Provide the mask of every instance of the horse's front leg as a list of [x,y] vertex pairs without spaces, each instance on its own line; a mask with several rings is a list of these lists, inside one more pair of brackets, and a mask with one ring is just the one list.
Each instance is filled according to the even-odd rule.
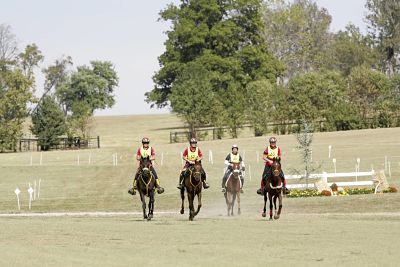
[[267,196],[267,192],[264,192],[264,206],[262,216],[265,217],[266,217],[266,210]]
[[277,210],[276,201],[278,197],[276,194],[273,198],[273,203],[274,201],[273,205],[274,203],[274,219],[278,219],[279,217],[277,215]]
[[189,204],[189,220],[191,220],[192,221],[194,217],[194,192],[187,192]]
[[241,213],[240,202],[240,190],[237,194],[238,209],[238,215],[242,214]]
[[180,192],[181,196],[181,199],[182,201],[180,213],[183,214],[184,214],[184,190],[183,188]]
[[153,190],[150,194],[149,201],[149,209],[148,218],[146,219],[151,220],[153,217],[154,203],[155,199],[154,195],[154,191]]
[[281,192],[278,197],[279,197],[279,208],[277,214],[276,219],[279,219],[280,217],[280,216],[282,209],[282,192]]
[[142,202],[143,216],[144,219],[147,219],[146,208],[145,196],[144,195],[141,191],[140,193],[140,197]]
[[232,200],[231,204],[232,202],[231,207],[231,216],[235,215],[234,214],[233,212],[234,208],[234,204],[236,199],[236,192],[234,192],[232,196]]
[[197,210],[194,215],[195,216],[198,214],[202,206],[202,200],[201,202],[202,197],[202,193],[201,191],[197,194],[198,198],[198,205]]
[[272,194],[268,193],[269,204],[270,212],[269,210],[270,220],[272,220],[273,210],[272,212],[273,207],[272,198]]

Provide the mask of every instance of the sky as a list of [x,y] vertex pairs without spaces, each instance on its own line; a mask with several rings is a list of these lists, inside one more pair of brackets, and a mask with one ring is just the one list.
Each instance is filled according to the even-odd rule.
[[[46,57],[39,68],[45,68],[63,56],[71,56],[75,66],[89,65],[91,60],[104,60],[111,61],[114,65],[119,77],[119,86],[115,91],[116,104],[110,109],[95,112],[96,115],[119,115],[168,113],[169,109],[161,109],[151,108],[145,101],[144,93],[153,89],[152,75],[159,69],[158,58],[164,51],[165,33],[171,25],[163,21],[158,21],[160,11],[170,3],[178,3],[178,0],[71,0],[0,0],[0,24],[4,23],[11,26],[13,32],[16,36],[21,50],[28,44],[35,43]],[[343,29],[350,21],[366,33],[366,27],[363,20],[366,0],[315,0],[318,5],[327,9],[332,18],[331,31],[337,31]],[[44,79],[39,69],[37,73],[36,95],[41,95]]]

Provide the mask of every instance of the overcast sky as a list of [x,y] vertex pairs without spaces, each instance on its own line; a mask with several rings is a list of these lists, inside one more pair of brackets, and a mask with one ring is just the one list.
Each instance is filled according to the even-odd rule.
[[[158,21],[159,11],[166,7],[168,3],[180,1],[176,0],[78,0],[0,0],[0,22],[10,25],[20,44],[20,49],[31,43],[36,43],[45,57],[42,68],[47,66],[63,55],[71,56],[75,66],[87,64],[92,60],[108,60],[114,64],[119,76],[119,86],[116,90],[116,105],[111,109],[95,112],[99,115],[151,114],[168,112],[168,109],[159,110],[153,109],[144,101],[144,93],[151,90],[153,86],[151,77],[159,68],[157,57],[163,53],[166,36],[164,33],[170,26],[164,22]],[[350,22],[358,26],[365,32],[365,25],[363,21],[366,0],[316,0],[318,5],[326,8],[333,18],[331,29],[335,31],[343,29]],[[43,84],[43,78],[39,73],[37,81],[37,90],[39,95]]]

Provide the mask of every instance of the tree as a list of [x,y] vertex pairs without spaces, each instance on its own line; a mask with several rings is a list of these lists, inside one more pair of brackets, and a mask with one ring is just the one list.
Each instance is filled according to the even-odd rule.
[[377,66],[378,60],[378,54],[369,36],[364,36],[360,31],[360,29],[352,24],[346,26],[345,31],[340,31],[337,33],[333,34],[333,40],[329,48],[327,64],[326,68],[339,71],[346,76],[350,74],[351,70],[355,67],[364,65],[372,67]]
[[186,65],[181,75],[176,79],[174,87],[169,98],[171,102],[172,110],[183,117],[193,135],[196,135],[196,128],[205,125],[212,123],[210,115],[209,114],[217,100],[215,94],[212,90],[212,86],[210,80],[210,75],[206,69],[201,65],[193,62]]
[[32,80],[23,75],[23,73],[21,69],[16,68],[15,70],[1,70],[0,73],[0,151],[9,150],[16,150],[16,142],[22,135],[22,126],[28,113],[27,103],[31,101],[33,96],[31,88],[32,88]]
[[47,81],[49,86],[56,85],[55,95],[62,106],[65,114],[68,118],[68,124],[71,128],[67,131],[71,134],[80,132],[83,136],[87,135],[86,130],[89,126],[90,118],[93,114],[95,110],[109,108],[113,106],[115,102],[113,93],[118,84],[118,79],[117,74],[111,62],[92,61],[90,67],[86,66],[81,66],[69,75],[66,74],[66,63],[68,66],[68,61],[65,61],[60,64],[56,65],[54,69],[48,69],[47,73],[49,78]]
[[400,49],[400,2],[397,0],[367,0],[366,6],[369,12],[366,16],[366,19],[369,24],[369,33],[371,37],[375,42],[381,53],[382,57],[382,63],[383,71],[387,72],[390,76],[400,71],[399,63]]
[[[194,62],[203,66],[208,73],[211,89],[217,98],[216,103],[203,115],[209,117],[215,116],[215,108],[222,112],[221,117],[230,118],[228,123],[233,135],[237,135],[237,130],[243,123],[242,116],[231,116],[231,107],[247,97],[245,87],[249,82],[264,79],[274,83],[283,70],[283,66],[269,53],[266,43],[261,34],[263,27],[260,10],[262,0],[241,0],[235,1],[223,0],[219,1],[211,0],[200,0],[188,1],[182,0],[179,6],[171,4],[160,13],[161,19],[172,22],[172,28],[168,33],[168,38],[165,44],[166,50],[159,58],[161,69],[154,75],[153,80],[155,85],[153,90],[146,93],[146,101],[152,105],[160,108],[170,105],[174,111],[174,105],[180,105],[176,96],[180,94],[177,90],[185,90],[177,81],[182,80],[181,76],[186,76],[187,69],[186,65]],[[228,100],[232,95],[233,99]]]
[[357,111],[359,118],[361,118],[365,124],[368,118],[377,116],[378,111],[377,106],[378,100],[382,95],[386,95],[388,91],[389,87],[389,81],[386,76],[382,73],[374,70],[372,70],[365,66],[361,66],[353,69],[347,80],[348,85],[346,91],[352,102]]
[[36,135],[38,139],[38,143],[41,147],[41,150],[47,151],[48,150],[59,143],[58,137],[65,134],[67,129],[65,119],[63,112],[58,105],[55,100],[50,96],[45,96],[40,104],[36,110],[32,115],[32,124],[31,129],[32,133]]
[[12,33],[11,28],[11,26],[4,24],[0,24],[0,67],[2,70],[6,69],[8,65],[12,65],[16,63],[15,62],[17,56],[18,48],[18,44],[16,38],[16,36]]
[[332,112],[331,108],[335,106],[343,96],[345,88],[340,74],[333,72],[328,72],[322,73],[315,72],[296,76],[288,84],[289,95],[288,98],[288,104],[290,108],[290,118],[299,122],[303,120],[310,122],[325,118]]
[[315,71],[325,64],[325,56],[331,37],[329,31],[329,27],[331,22],[331,18],[326,9],[318,7],[314,1],[310,0],[297,0],[293,1],[277,0],[274,0],[265,2],[263,15],[265,30],[264,34],[267,42],[274,56],[285,63],[287,70],[285,78],[289,80],[296,74]]

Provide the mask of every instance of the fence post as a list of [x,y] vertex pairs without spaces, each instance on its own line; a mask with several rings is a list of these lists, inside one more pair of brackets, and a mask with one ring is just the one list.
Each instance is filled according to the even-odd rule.
[[101,137],[97,136],[97,143],[99,149],[100,147],[100,138]]

